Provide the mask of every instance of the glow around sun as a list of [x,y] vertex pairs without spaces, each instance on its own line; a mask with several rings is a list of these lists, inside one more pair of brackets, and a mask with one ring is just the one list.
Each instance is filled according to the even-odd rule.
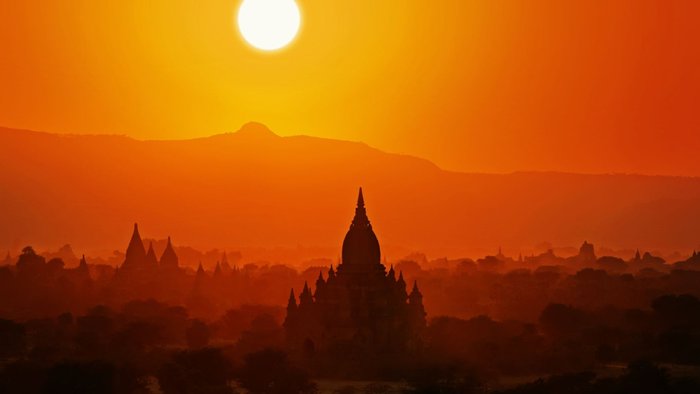
[[239,30],[246,42],[258,49],[268,51],[278,50],[286,46],[293,41],[299,30],[301,22],[301,13],[295,0],[244,0],[238,9],[237,22]]

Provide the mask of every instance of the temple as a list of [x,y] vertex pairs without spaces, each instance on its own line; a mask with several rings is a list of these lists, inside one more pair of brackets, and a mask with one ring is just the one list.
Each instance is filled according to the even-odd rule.
[[138,224],[134,224],[132,236],[126,251],[124,262],[122,263],[120,271],[123,275],[132,272],[141,272],[146,271],[153,272],[158,270],[163,271],[177,271],[179,267],[179,261],[172,245],[171,238],[168,236],[166,246],[159,261],[156,255],[152,242],[150,243],[147,252],[139,232]]
[[313,294],[306,282],[297,302],[293,289],[288,300],[287,315],[284,323],[288,344],[291,348],[311,352],[325,351],[375,353],[387,354],[408,352],[420,348],[426,323],[426,315],[418,285],[414,282],[411,293],[408,294],[402,272],[397,275],[392,267],[388,272],[381,262],[380,246],[366,213],[363,195],[360,188],[355,214],[342,246],[342,261],[335,270],[332,265],[328,270],[326,279],[320,271]]

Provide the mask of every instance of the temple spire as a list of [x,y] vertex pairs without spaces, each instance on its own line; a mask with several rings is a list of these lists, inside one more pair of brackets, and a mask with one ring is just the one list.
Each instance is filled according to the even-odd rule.
[[408,300],[410,315],[411,322],[414,328],[419,331],[425,328],[426,324],[426,314],[425,309],[423,303],[423,298],[421,293],[418,288],[417,281],[414,281],[413,289],[408,297]]
[[418,294],[420,294],[420,290],[418,289],[417,280],[414,280],[413,289],[412,287],[411,295]]
[[338,269],[347,264],[361,266],[381,266],[381,254],[378,240],[374,233],[366,212],[362,190],[360,190],[358,196],[358,204],[355,211],[354,217],[343,241],[342,252],[342,262]]
[[145,253],[145,249],[143,246],[142,239],[139,232],[138,225],[139,224],[135,223],[134,224],[130,247],[132,245],[139,246],[135,244],[140,244],[140,248],[144,249],[144,253]]
[[88,275],[89,275],[89,268],[84,254],[83,254],[80,260],[78,268],[78,272]]
[[317,300],[322,295],[325,289],[326,285],[326,283],[323,277],[323,275],[322,271],[323,270],[319,271],[319,275],[316,281],[316,286],[314,296]]
[[146,256],[146,260],[149,264],[150,265],[155,266],[158,264],[158,260],[153,247],[153,243],[151,242],[150,241],[148,250]]
[[362,188],[360,188],[358,195],[357,205],[351,227],[353,226],[366,227],[371,227],[366,212]]
[[297,304],[296,299],[294,292],[294,291],[293,287],[290,292],[290,297],[289,295],[287,310],[289,310],[287,311],[294,310],[297,308]]
[[307,306],[313,304],[313,297],[306,281],[305,281],[303,290],[302,291],[299,298],[299,306]]
[[146,259],[146,251],[144,247],[143,242],[139,233],[138,224],[134,222],[134,228],[131,239],[127,248],[125,256],[124,267],[139,266],[144,264]]
[[179,264],[179,260],[176,254],[172,245],[170,236],[168,236],[166,248],[161,256],[160,261],[160,266],[164,268],[177,268]]

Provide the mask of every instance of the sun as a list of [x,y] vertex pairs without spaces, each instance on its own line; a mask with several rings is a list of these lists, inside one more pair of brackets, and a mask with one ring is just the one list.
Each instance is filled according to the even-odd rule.
[[239,30],[246,42],[259,50],[272,51],[280,49],[291,43],[298,33],[301,22],[301,16],[299,8],[295,0],[243,0],[238,11],[237,22]]

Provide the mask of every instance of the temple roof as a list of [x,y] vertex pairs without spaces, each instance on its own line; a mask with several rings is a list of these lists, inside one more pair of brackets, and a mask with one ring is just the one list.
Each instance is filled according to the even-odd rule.
[[343,243],[342,252],[342,264],[364,264],[373,265],[380,264],[381,258],[379,243],[367,216],[363,197],[362,188],[360,188],[354,217]]

